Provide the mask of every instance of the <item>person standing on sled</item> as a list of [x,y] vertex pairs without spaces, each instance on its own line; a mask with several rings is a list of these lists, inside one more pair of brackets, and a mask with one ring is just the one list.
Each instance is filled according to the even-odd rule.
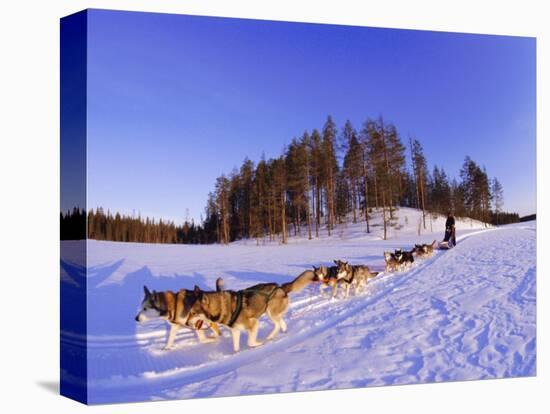
[[455,219],[451,212],[449,211],[447,215],[447,217],[445,227],[445,234],[444,241],[449,243],[449,246],[452,247],[456,245],[456,236]]

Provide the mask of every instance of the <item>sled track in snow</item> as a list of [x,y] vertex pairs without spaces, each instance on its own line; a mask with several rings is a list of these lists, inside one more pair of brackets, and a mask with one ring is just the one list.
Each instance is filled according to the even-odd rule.
[[[319,295],[311,296],[306,291],[291,302],[286,319],[289,329],[287,333],[282,333],[274,340],[266,343],[262,346],[250,349],[244,343],[239,353],[224,353],[220,358],[208,360],[202,363],[169,369],[159,372],[146,372],[114,380],[110,377],[90,381],[89,386],[101,391],[102,399],[109,401],[117,400],[117,390],[129,388],[139,397],[141,391],[150,393],[152,387],[160,389],[167,386],[183,386],[187,384],[226,374],[240,367],[252,364],[274,353],[284,351],[311,338],[344,321],[376,303],[387,298],[389,294],[408,280],[434,264],[444,253],[437,250],[432,258],[425,259],[410,270],[405,272],[387,274],[383,272],[368,284],[366,292],[341,300],[332,301]],[[150,332],[133,339],[133,346],[160,349],[164,341],[166,328],[158,331]],[[209,344],[199,345],[193,332],[187,330],[178,336],[178,341],[182,341],[174,352],[184,352],[191,344],[207,348]],[[308,327],[296,330],[301,319],[310,316],[322,309],[328,317]],[[127,340],[119,341],[106,342],[92,340],[90,346],[112,348],[127,345]],[[499,229],[487,229],[459,236],[457,242],[470,237]],[[226,335],[222,335],[221,341],[231,340]]]

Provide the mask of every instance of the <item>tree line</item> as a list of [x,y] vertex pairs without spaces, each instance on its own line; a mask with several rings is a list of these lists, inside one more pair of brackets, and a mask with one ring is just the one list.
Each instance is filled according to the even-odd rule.
[[240,168],[217,178],[214,190],[209,194],[204,225],[216,233],[214,239],[220,244],[244,238],[279,238],[282,243],[286,243],[289,235],[305,235],[310,239],[319,236],[322,228],[330,236],[336,225],[349,219],[355,222],[363,219],[366,223],[366,231],[370,232],[369,214],[374,209],[382,211],[383,237],[387,237],[388,227],[397,206],[415,207],[423,211],[422,226],[426,229],[427,212],[445,214],[449,211],[460,217],[470,217],[489,223],[501,224],[516,220],[517,214],[502,213],[503,189],[498,179],[489,177],[486,171],[469,157],[465,158],[458,179],[449,177],[445,169],[436,165],[430,171],[420,140],[410,137],[408,150],[395,125],[381,118],[366,120],[358,131],[348,119],[339,132],[332,118],[328,116],[323,128],[304,132],[300,138],[293,138],[281,156],[266,160],[264,156],[257,164],[246,157]]
[[[413,207],[422,210],[422,228],[427,229],[426,217],[432,213],[444,214],[451,210],[457,217],[469,217],[489,223],[500,224],[519,221],[518,214],[503,212],[503,187],[496,178],[490,179],[485,169],[467,156],[457,178],[450,178],[445,169],[436,165],[430,170],[420,140],[408,137],[408,149],[395,125],[381,118],[367,119],[357,130],[348,119],[339,131],[332,117],[328,116],[322,128],[304,132],[300,137],[294,137],[280,156],[265,160],[264,156],[256,163],[247,158],[229,174],[223,174],[217,178],[213,190],[208,194],[203,223],[186,222],[178,226],[169,221],[107,213],[101,208],[89,211],[87,217],[88,239],[157,243],[227,243],[240,239],[279,239],[284,245],[291,234],[305,236],[309,239],[318,238],[324,230],[330,236],[337,225],[350,220],[354,222],[365,221],[367,233],[371,231],[370,218],[373,209],[382,212],[383,238],[387,237],[388,228],[398,206]],[[82,220],[83,211],[72,218],[76,210],[60,217],[67,226],[70,220]]]
[[60,215],[61,240],[72,240],[85,239],[87,230],[88,239],[124,242],[156,243],[193,244],[203,244],[214,243],[213,233],[206,231],[203,226],[195,224],[193,220],[185,222],[181,225],[177,225],[172,221],[139,216],[135,217],[118,213],[105,212],[103,208],[91,209],[87,214],[84,209],[76,208]]

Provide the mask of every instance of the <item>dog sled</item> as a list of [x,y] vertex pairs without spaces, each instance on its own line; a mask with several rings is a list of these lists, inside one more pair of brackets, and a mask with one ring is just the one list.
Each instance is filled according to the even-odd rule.
[[440,241],[438,245],[438,249],[441,250],[447,250],[453,247],[454,246],[452,242],[453,241]]
[[444,240],[438,243],[438,249],[441,250],[447,250],[455,246],[456,244],[455,232],[454,228],[452,229],[446,229],[445,233]]

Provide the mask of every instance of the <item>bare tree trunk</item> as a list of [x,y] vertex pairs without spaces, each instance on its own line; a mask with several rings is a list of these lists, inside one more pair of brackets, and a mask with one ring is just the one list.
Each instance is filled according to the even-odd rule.
[[326,219],[326,214],[324,210],[323,209],[324,200],[323,199],[323,192],[320,188],[319,191],[319,198],[318,202],[319,216],[319,225],[321,228],[321,216]]
[[357,221],[357,214],[356,210],[357,204],[357,194],[356,181],[355,177],[352,181],[352,199],[353,219],[353,223],[356,223]]
[[327,215],[327,226],[328,234],[329,238],[331,236],[332,224],[332,199],[331,180],[331,176],[329,171],[329,176],[326,187],[326,193]]
[[268,200],[268,204],[267,208],[268,214],[268,222],[269,236],[269,240],[272,241],[273,239],[273,234],[274,230],[272,222],[272,216],[271,211],[272,213],[271,204],[271,197],[269,197]]
[[310,205],[309,186],[307,186],[306,189],[306,195],[307,193],[306,199],[306,203],[307,207],[306,209],[307,219],[308,235],[308,239],[311,240],[312,238],[311,222]]
[[252,192],[253,191],[249,190],[249,197],[248,216],[248,226],[247,237],[250,238],[252,234],[252,198],[251,194]]
[[318,181],[316,178],[315,188],[316,204],[315,202],[316,228],[316,235],[317,239],[319,237],[320,219],[320,190],[318,185]]
[[299,219],[299,209],[298,205],[296,205],[294,211],[295,209],[295,216],[293,221],[294,225],[294,236],[296,237],[298,233]]
[[417,173],[417,166],[415,165],[413,152],[412,139],[413,138],[409,137],[409,142],[411,153],[411,160],[413,172],[413,176],[415,181],[416,199],[416,206],[418,210],[420,208],[419,189],[419,185]]
[[378,190],[377,181],[377,175],[375,170],[374,177],[374,185],[375,203],[375,207],[377,211],[379,208]]
[[426,217],[425,210],[425,200],[424,187],[423,172],[424,171],[420,170],[420,184],[421,202],[422,208],[423,226],[426,231],[426,224],[425,215]]
[[387,238],[387,229],[386,210],[386,204],[385,193],[383,190],[382,194],[383,202],[383,222],[384,234],[383,239],[386,240]]
[[370,233],[369,217],[368,206],[368,175],[367,170],[366,163],[364,160],[363,165],[364,185],[365,191],[365,195],[364,193],[365,199],[365,218],[367,226],[367,233]]
[[[390,219],[393,219],[392,204],[393,200],[392,181],[391,173],[389,165],[389,160],[386,142],[385,137],[385,133],[383,124],[381,124],[382,133],[381,131],[382,142],[384,154],[384,159],[386,171],[386,181],[387,189],[389,193],[389,209]],[[383,191],[383,196],[385,200],[385,191]],[[384,206],[386,203],[384,200]]]
[[282,238],[282,242],[283,244],[287,244],[286,222],[285,201],[285,191],[283,190],[280,195],[281,199],[281,224]]

